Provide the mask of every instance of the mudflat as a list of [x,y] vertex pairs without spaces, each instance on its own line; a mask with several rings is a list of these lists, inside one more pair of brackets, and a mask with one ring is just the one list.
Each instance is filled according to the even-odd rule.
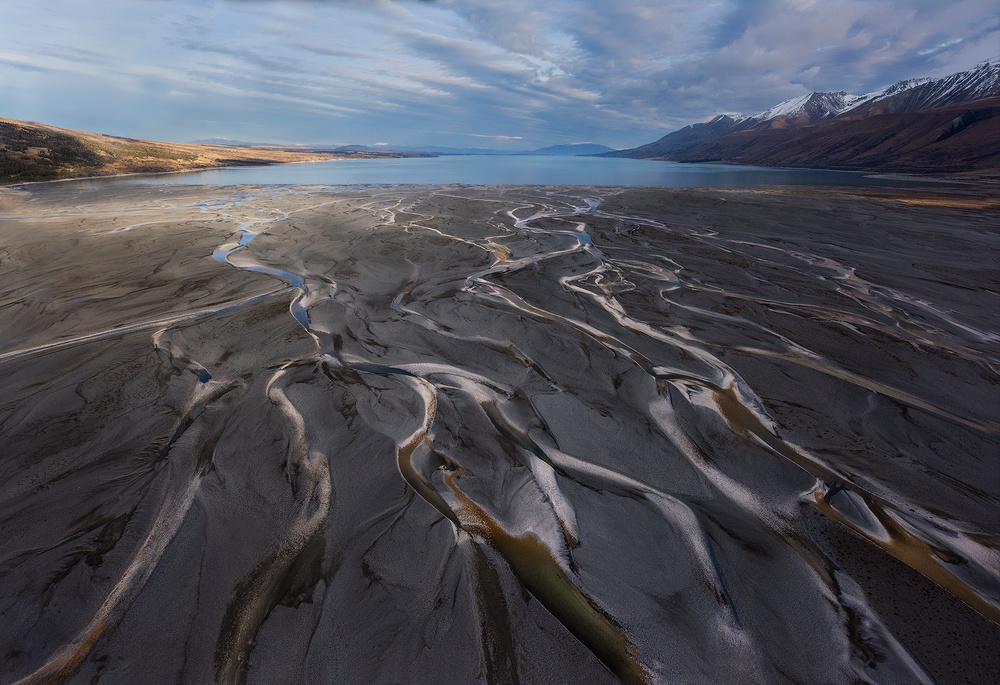
[[1000,672],[1000,209],[991,192],[788,189],[407,186],[374,188],[52,185],[0,191],[0,677],[5,682],[346,682],[977,683]]

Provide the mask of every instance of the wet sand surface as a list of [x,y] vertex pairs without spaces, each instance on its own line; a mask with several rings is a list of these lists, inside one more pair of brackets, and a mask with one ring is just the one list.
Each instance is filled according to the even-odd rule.
[[995,200],[841,189],[760,190],[422,186],[374,188],[48,185],[0,192],[0,681],[5,683],[284,682],[403,683],[984,683],[1000,672],[1000,215]]

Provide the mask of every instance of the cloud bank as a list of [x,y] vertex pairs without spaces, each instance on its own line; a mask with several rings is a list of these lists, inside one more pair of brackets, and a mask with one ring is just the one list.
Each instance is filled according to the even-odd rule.
[[64,126],[154,139],[186,140],[216,136],[284,143],[363,143],[387,139],[398,145],[465,145],[470,135],[493,138],[499,147],[526,148],[588,139],[621,148],[644,143],[670,130],[728,111],[753,113],[812,90],[870,91],[904,78],[947,75],[997,54],[1000,43],[1000,17],[994,0],[761,0],[664,3],[660,0],[555,0],[545,3],[522,0],[214,0],[107,0],[97,5],[61,0],[42,3],[7,0],[0,25],[0,116],[33,119]]

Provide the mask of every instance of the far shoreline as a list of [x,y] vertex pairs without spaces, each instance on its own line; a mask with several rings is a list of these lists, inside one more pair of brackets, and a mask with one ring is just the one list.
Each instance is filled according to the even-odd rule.
[[[260,168],[337,161],[359,161],[382,158],[354,158],[342,157],[326,159],[301,160],[285,162],[273,162],[257,164],[241,164],[214,166],[155,172],[134,172],[114,174],[100,174],[88,176],[81,176],[35,181],[8,181],[0,182],[0,188],[13,187],[81,181],[122,178],[140,176],[147,176],[151,177],[176,175],[228,169],[247,168]],[[400,159],[405,157],[390,157],[384,159]],[[438,155],[432,155],[427,158],[436,157]]]
[[[397,185],[437,185],[455,183],[474,185],[555,185],[643,187],[666,187],[747,188],[772,186],[781,187],[879,187],[879,181],[928,186],[962,186],[966,191],[979,189],[985,191],[1000,189],[1000,173],[969,172],[938,174],[911,172],[869,170],[817,169],[805,167],[782,167],[711,162],[681,162],[659,159],[636,159],[631,161],[653,161],[676,165],[695,167],[731,167],[734,173],[757,171],[763,173],[830,174],[850,176],[876,181],[869,186],[864,183],[827,183],[822,180],[799,182],[785,182],[779,179],[769,179],[729,185],[708,182],[656,183],[637,182],[633,179],[576,182],[557,179],[536,182],[528,180],[505,181],[459,180],[412,180],[378,181],[368,180],[346,181],[271,181],[249,180],[234,185],[269,183],[293,185]],[[190,174],[235,169],[254,169],[321,162],[381,159],[452,159],[452,155],[428,155],[417,158],[408,157],[340,157],[328,159],[313,159],[247,164],[218,165],[166,171],[87,175],[45,180],[0,182],[0,188],[18,188],[68,182],[98,182],[103,179],[111,181],[136,177],[147,178],[154,182],[161,176],[168,185],[177,182],[168,180],[180,174]],[[456,157],[478,157],[492,159],[523,159],[525,155],[461,155]],[[533,159],[558,159],[569,160],[568,156],[553,155],[549,156],[529,156]],[[592,155],[582,155],[578,157],[594,159]],[[204,185],[217,185],[209,182]]]

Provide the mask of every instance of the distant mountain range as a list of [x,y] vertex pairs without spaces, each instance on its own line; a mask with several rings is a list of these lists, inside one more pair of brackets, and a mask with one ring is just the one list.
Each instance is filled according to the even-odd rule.
[[484,148],[462,148],[435,146],[382,146],[344,145],[331,148],[340,151],[384,151],[388,150],[425,153],[444,156],[451,155],[502,155],[571,156],[590,156],[608,152],[615,152],[614,148],[602,145],[590,143],[574,143],[576,144],[555,145],[528,151],[508,151]]
[[721,114],[707,122],[691,125],[640,147],[606,153],[599,156],[755,165],[862,170],[929,172],[950,172],[1000,170],[1000,58],[993,58],[967,71],[939,79],[922,78],[902,81],[875,92],[862,95],[816,92],[785,101],[755,116]]
[[214,137],[212,138],[202,139],[191,141],[191,144],[206,145],[219,145],[226,146],[251,147],[270,146],[269,144],[243,141],[221,137]]
[[548,146],[525,153],[518,154],[561,156],[576,156],[600,154],[614,151],[614,149],[600,144],[584,143],[579,143],[575,144]]

